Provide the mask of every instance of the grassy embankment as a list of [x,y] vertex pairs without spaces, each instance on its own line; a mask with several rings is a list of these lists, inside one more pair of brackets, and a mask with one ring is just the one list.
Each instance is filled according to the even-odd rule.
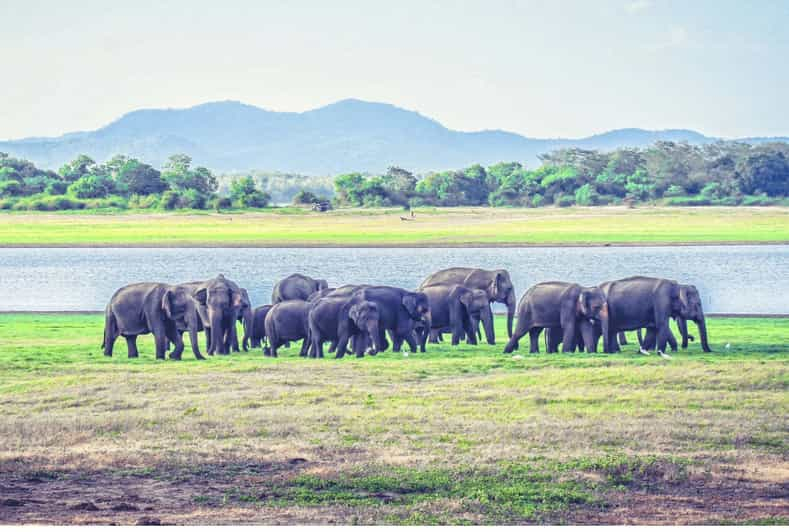
[[709,319],[713,354],[702,353],[697,343],[671,360],[635,355],[632,344],[618,355],[501,355],[502,346],[430,346],[427,354],[386,353],[376,357],[314,360],[299,359],[295,344],[278,359],[266,359],[258,352],[195,361],[186,354],[183,362],[153,360],[150,337],[140,337],[141,359],[128,360],[121,339],[111,360],[101,355],[101,315],[0,315],[0,522],[129,523],[159,520],[166,523],[299,522],[372,523],[520,523],[524,522],[651,523],[787,523],[789,468],[789,319]]
[[17,213],[0,213],[0,246],[99,246],[127,245],[187,246],[191,245],[250,246],[328,245],[333,246],[440,245],[619,244],[637,243],[650,244],[687,243],[789,242],[789,207],[732,208],[609,208],[533,209],[482,208],[418,209],[416,219],[404,221],[399,218],[409,216],[400,209],[341,210],[325,213],[288,209],[226,214],[206,213],[137,214]]

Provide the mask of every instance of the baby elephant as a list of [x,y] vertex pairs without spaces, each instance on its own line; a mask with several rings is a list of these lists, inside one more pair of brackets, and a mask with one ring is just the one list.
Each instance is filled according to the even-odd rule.
[[248,331],[245,329],[245,334],[243,340],[243,349],[246,351],[250,346],[253,348],[259,348],[262,344],[266,342],[265,323],[265,318],[269,311],[273,305],[263,305],[256,308],[252,311],[252,324]]
[[301,349],[300,356],[307,356],[309,345],[307,340],[309,333],[309,325],[308,320],[310,304],[303,300],[291,300],[278,303],[270,308],[264,319],[265,334],[268,339],[270,347],[264,349],[264,354],[268,356],[277,357],[277,349],[289,341],[303,340]]
[[[493,330],[493,318],[488,297],[484,291],[477,289],[470,289],[462,285],[440,285],[424,287],[418,290],[427,295],[430,306],[431,320],[431,340],[435,339],[440,332],[452,332],[452,345],[457,345],[462,338],[466,337],[469,344],[477,344],[477,323],[482,322],[489,344],[493,345],[495,341]],[[422,328],[420,341],[423,352],[428,332]]]
[[519,303],[517,313],[518,319],[516,328],[505,348],[505,353],[510,353],[518,348],[518,340],[529,332],[531,342],[530,352],[535,353],[539,351],[539,335],[543,328],[562,329],[562,351],[568,353],[574,352],[578,337],[582,336],[587,352],[592,352],[596,350],[592,327],[581,327],[582,323],[599,323],[606,344],[609,330],[609,321],[608,306],[605,296],[599,287],[583,287],[575,283],[559,282],[548,282],[535,285],[524,294]]

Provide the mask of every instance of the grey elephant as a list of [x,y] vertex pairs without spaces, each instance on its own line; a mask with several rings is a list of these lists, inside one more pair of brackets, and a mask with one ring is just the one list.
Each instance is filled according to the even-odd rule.
[[252,311],[252,323],[248,330],[245,326],[245,333],[242,341],[245,352],[249,347],[256,348],[261,347],[266,340],[265,326],[264,323],[266,315],[273,305],[268,304],[257,307]]
[[199,311],[206,334],[208,354],[228,354],[232,346],[238,314],[243,307],[244,294],[236,283],[226,278],[221,274],[215,278],[205,281],[197,281],[177,285],[188,288],[200,305]]
[[154,334],[156,359],[164,359],[169,341],[176,345],[170,355],[170,359],[180,359],[184,346],[179,329],[189,329],[193,351],[197,359],[203,359],[198,347],[197,332],[199,321],[197,314],[198,302],[187,288],[161,283],[136,283],[124,287],[115,292],[105,310],[104,337],[102,347],[106,356],[112,356],[114,344],[118,336],[123,336],[127,340],[128,357],[133,358],[138,357],[136,342],[137,335]]
[[306,356],[309,348],[308,338],[309,334],[309,325],[308,318],[311,304],[302,300],[292,300],[278,303],[273,305],[266,314],[264,321],[265,333],[269,343],[269,348],[264,348],[264,352],[267,356],[278,357],[277,349],[286,343],[292,341],[303,340],[301,349],[300,356]]
[[535,353],[539,351],[539,334],[543,328],[562,328],[562,352],[574,352],[579,332],[584,336],[584,346],[588,352],[593,352],[597,349],[591,329],[581,327],[582,322],[599,322],[602,330],[606,347],[609,328],[609,311],[606,299],[601,289],[597,287],[583,287],[579,284],[555,281],[542,283],[532,286],[522,297],[518,306],[518,318],[516,330],[506,345],[504,352],[509,354],[518,348],[518,342],[526,333],[530,333],[530,352]]
[[[238,287],[240,295],[236,300],[234,306],[234,311],[237,322],[241,324],[244,333],[242,339],[242,346],[245,352],[247,349],[244,345],[243,338],[248,338],[251,334],[251,330],[253,322],[253,318],[252,305],[249,297],[248,292],[245,288]],[[238,335],[236,327],[236,321],[229,331],[231,337],[226,339],[226,343],[228,341],[233,352],[240,352],[239,346]]]
[[494,337],[493,330],[493,318],[487,293],[479,289],[469,289],[462,285],[432,285],[417,290],[427,296],[430,308],[431,320],[431,331],[424,330],[419,336],[423,350],[429,334],[432,342],[436,340],[437,334],[441,332],[452,332],[452,345],[457,345],[465,335],[469,344],[476,345],[477,341],[477,323],[481,321],[490,345],[494,344],[490,339]]
[[[689,340],[694,341],[694,337],[688,333],[687,321],[690,320],[697,324],[700,340],[703,352],[711,352],[708,342],[708,337],[705,318],[700,295],[695,285],[679,284],[678,291],[678,304],[673,305],[671,317],[676,321],[682,340],[682,348],[687,349]],[[657,336],[654,331],[647,330],[646,337],[641,338],[641,329],[638,330],[639,342],[644,350],[655,349]],[[677,341],[669,328],[667,340],[673,351],[677,351]]]
[[293,300],[307,300],[311,294],[328,288],[328,284],[326,280],[322,279],[314,279],[306,275],[295,273],[283,279],[276,283],[273,289],[271,302],[274,304],[284,301]]
[[[351,296],[351,302],[371,301],[377,305],[380,318],[379,322],[378,341],[373,341],[380,351],[388,349],[388,343],[383,332],[388,330],[392,338],[392,346],[395,351],[399,351],[403,342],[407,342],[412,351],[416,351],[418,347],[415,332],[416,327],[420,324],[429,330],[432,322],[428,298],[424,293],[409,291],[401,288],[386,286],[367,286],[354,291]],[[339,344],[338,349],[345,347]]]
[[[635,276],[607,282],[600,285],[609,304],[610,322],[610,337],[607,352],[615,352],[619,350],[616,334],[620,331],[636,330],[642,328],[647,328],[647,336],[654,335],[658,354],[664,356],[671,335],[669,320],[674,314],[683,312],[683,304],[680,298],[680,285],[675,281],[665,279],[641,276]],[[707,344],[706,325],[700,325],[703,346]],[[687,304],[684,312],[690,314]]]
[[[323,343],[329,341],[337,345],[336,358],[343,358],[350,337],[368,338],[372,341],[368,353],[373,354],[386,348],[379,343],[381,336],[379,332],[380,314],[376,304],[363,298],[353,299],[353,294],[340,295],[324,297],[312,303],[309,315],[309,333],[311,344],[310,354],[314,357],[323,357]],[[354,351],[358,357],[363,356],[367,344],[360,339],[354,344]]]
[[[435,285],[450,285],[461,284],[467,288],[484,290],[487,294],[490,302],[498,302],[507,305],[507,333],[510,338],[513,333],[513,320],[516,309],[516,298],[514,288],[508,271],[503,269],[495,270],[487,270],[476,268],[455,267],[436,272],[428,277],[420,284],[420,288]],[[494,333],[491,329],[491,336],[487,338],[489,343],[495,342]]]

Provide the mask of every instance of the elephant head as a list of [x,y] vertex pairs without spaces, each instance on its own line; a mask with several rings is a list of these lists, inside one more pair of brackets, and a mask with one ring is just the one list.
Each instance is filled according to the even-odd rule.
[[678,294],[678,307],[676,311],[681,318],[694,321],[698,327],[702,348],[704,352],[710,352],[711,350],[708,344],[705,316],[703,311],[701,298],[697,288],[693,285],[679,285]]
[[378,307],[375,303],[367,301],[362,301],[351,306],[348,312],[348,316],[358,329],[367,333],[372,342],[373,349],[371,355],[384,350],[382,346],[378,345],[379,339],[379,324],[380,316]]
[[488,296],[484,291],[477,289],[463,291],[459,296],[460,301],[464,306],[468,315],[472,322],[472,328],[475,335],[478,328],[478,323],[481,319],[488,344],[495,345],[495,336],[493,324],[493,317]]
[[516,310],[516,300],[514,288],[509,273],[505,270],[495,270],[486,290],[490,300],[505,304],[507,307],[507,325],[508,335],[512,337],[513,320]]
[[253,320],[253,311],[250,299],[247,290],[244,288],[239,288],[238,295],[234,296],[234,308],[238,320],[241,321],[243,327],[244,333],[242,344],[244,351],[247,351],[248,339],[252,336]]
[[162,298],[162,309],[166,317],[174,322],[178,331],[188,331],[195,355],[200,356],[197,332],[203,328],[203,320],[201,317],[201,306],[189,289],[181,286],[172,286],[167,289]]
[[426,326],[426,330],[429,330],[431,322],[430,306],[428,298],[426,294],[419,292],[406,292],[402,299],[402,304],[411,319],[416,322],[421,322]]
[[205,325],[211,328],[211,339],[209,347],[209,354],[216,352],[223,354],[228,354],[228,345],[226,341],[230,328],[235,326],[235,317],[234,312],[235,308],[240,308],[243,296],[233,283],[220,274],[217,278],[207,281],[195,291],[195,298],[201,305],[205,307],[204,312],[207,320]]
[[327,280],[323,279],[315,279],[315,292],[319,292],[323,290],[327,290],[329,288]]
[[[585,320],[592,324],[596,322],[600,324],[603,340],[605,353],[609,350],[609,311],[606,298],[602,290],[598,287],[592,287],[590,288],[581,288],[576,305],[576,315],[581,320]],[[587,352],[592,352],[596,350],[596,346],[591,334],[584,334],[584,342]],[[583,327],[581,329],[582,333],[590,329]]]

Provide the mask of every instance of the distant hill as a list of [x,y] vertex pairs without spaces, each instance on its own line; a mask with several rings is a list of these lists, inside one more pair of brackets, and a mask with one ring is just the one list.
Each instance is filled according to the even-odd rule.
[[[687,141],[693,143],[713,142],[717,139],[689,130],[650,131],[639,129],[619,129],[581,139],[535,139],[500,130],[469,132],[454,131],[425,116],[387,104],[348,99],[303,113],[275,112],[233,101],[208,103],[185,109],[155,109],[134,111],[95,131],[72,133],[53,138],[33,138],[0,142],[0,151],[31,160],[40,166],[55,169],[82,152],[101,162],[121,152],[158,166],[172,153],[189,153],[196,163],[221,172],[261,169],[317,175],[332,174],[348,171],[381,171],[392,164],[420,172],[515,160],[534,166],[540,153],[567,146],[608,150],[624,146],[635,147],[646,146],[657,140]],[[789,138],[750,138],[747,142],[785,141]]]

